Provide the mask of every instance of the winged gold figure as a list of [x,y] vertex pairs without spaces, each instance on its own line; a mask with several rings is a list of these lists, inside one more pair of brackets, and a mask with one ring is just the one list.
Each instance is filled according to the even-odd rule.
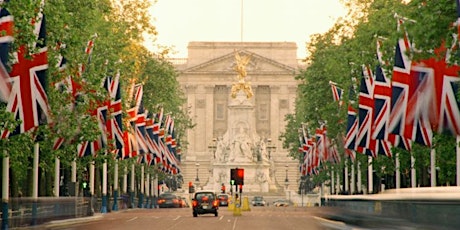
[[234,69],[238,74],[237,79],[238,77],[238,83],[234,83],[232,86],[231,95],[234,99],[235,98],[238,91],[242,90],[245,92],[248,99],[252,97],[253,95],[252,89],[250,83],[245,81],[245,79],[247,75],[246,67],[249,63],[251,59],[252,55],[248,55],[242,56],[237,52],[235,50],[235,55],[236,65]]

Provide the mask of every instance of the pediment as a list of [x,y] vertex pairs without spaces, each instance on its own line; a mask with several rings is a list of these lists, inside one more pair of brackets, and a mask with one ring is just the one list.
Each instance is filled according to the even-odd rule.
[[[246,68],[248,75],[255,74],[255,73],[260,74],[266,73],[277,74],[291,74],[295,73],[295,69],[289,66],[283,64],[276,61],[257,54],[246,50],[239,50],[240,56],[246,56],[250,54],[251,58]],[[234,69],[236,65],[235,54],[236,53],[232,52],[222,56],[202,63],[185,69],[181,73],[208,73],[210,74],[215,73],[219,73],[232,74],[236,73]]]

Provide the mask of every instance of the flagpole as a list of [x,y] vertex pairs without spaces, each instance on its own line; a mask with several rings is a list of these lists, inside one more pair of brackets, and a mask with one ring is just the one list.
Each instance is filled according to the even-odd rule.
[[240,41],[243,42],[243,7],[244,3],[243,5],[243,0],[241,0],[241,10],[240,14],[241,12],[240,19]]
[[340,183],[340,177],[339,170],[337,170],[336,175],[336,194],[338,195],[340,191],[341,184]]
[[356,183],[355,178],[356,180],[355,176],[356,159],[355,160],[355,161],[352,161],[351,168],[351,180],[350,189],[350,193],[352,196],[355,192],[355,185]]
[[119,179],[118,172],[118,159],[115,159],[114,166],[114,181],[113,196],[114,202],[112,208],[113,211],[118,211],[118,199],[119,195],[118,192],[119,188],[118,179]]
[[158,184],[158,168],[155,168],[154,181],[153,180],[154,185],[153,183],[154,191],[154,196],[157,198],[154,198],[154,208],[158,208],[157,200],[159,195]]
[[361,166],[361,162],[359,161],[357,161],[357,193],[361,193],[362,191],[362,183]]
[[60,191],[60,161],[59,157],[55,157],[55,170],[54,187],[54,195],[55,197],[59,197]]
[[32,181],[33,179],[32,196],[32,224],[33,226],[37,224],[37,219],[38,193],[38,174],[39,154],[39,144],[37,141],[34,145],[34,150],[33,169],[33,176]]
[[400,189],[401,183],[400,170],[400,166],[399,153],[396,153],[395,158],[395,175],[396,189]]
[[72,182],[76,183],[77,181],[77,174],[76,159],[74,159],[71,163],[71,171],[72,169],[71,182]]
[[94,194],[94,189],[95,169],[95,165],[94,161],[91,161],[89,167],[89,183],[90,197],[90,201],[89,210],[90,214],[93,214],[94,212],[93,202]]
[[153,172],[150,177],[150,188],[151,198],[152,196],[151,201],[150,208],[155,208],[155,207],[154,203],[155,205],[154,199],[155,193],[154,178],[155,175],[154,172]]
[[460,149],[459,145],[460,139],[460,135],[457,135],[456,138],[456,173],[456,185],[459,186],[460,186]]
[[8,229],[9,205],[9,171],[10,167],[9,160],[9,156],[6,150],[4,150],[3,164],[2,175],[2,225],[2,229]]
[[348,194],[350,192],[349,185],[348,170],[348,159],[346,159],[345,162],[344,174],[345,188],[345,192]]
[[140,176],[141,176],[140,181],[141,184],[140,185],[139,197],[138,204],[138,208],[143,208],[144,185],[144,166],[142,163],[141,167],[141,171]]
[[430,157],[431,175],[431,187],[436,187],[436,150],[433,148],[432,148],[430,153]]
[[131,166],[131,184],[130,193],[131,203],[131,207],[135,208],[134,203],[134,194],[135,178],[135,163],[133,162]]
[[147,171],[145,179],[145,191],[146,201],[145,208],[150,208],[149,204],[150,192],[150,174],[148,169],[147,167]]
[[123,171],[123,186],[122,190],[123,194],[127,194],[128,174],[128,170],[125,164]]
[[372,194],[373,192],[373,166],[372,161],[373,163],[373,158],[370,156],[368,156],[368,194]]
[[416,187],[416,175],[415,162],[415,158],[411,150],[411,187],[414,188]]
[[332,166],[330,174],[331,176],[331,195],[335,194],[335,173],[333,169],[333,168]]
[[102,198],[101,213],[107,213],[107,176],[107,161],[105,158],[102,167],[103,171],[102,174]]

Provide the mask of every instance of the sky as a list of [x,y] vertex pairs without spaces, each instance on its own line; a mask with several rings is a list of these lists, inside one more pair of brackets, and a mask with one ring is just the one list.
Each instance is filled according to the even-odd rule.
[[155,47],[148,44],[154,44],[171,47],[175,52],[170,56],[178,58],[187,58],[187,44],[192,41],[245,42],[296,42],[298,48],[297,57],[302,58],[306,57],[305,43],[309,41],[310,35],[325,32],[331,28],[338,18],[346,15],[346,10],[339,0],[157,0],[149,10],[152,18],[152,24],[156,27],[158,34],[154,43],[151,39],[145,44],[151,51],[156,51]]

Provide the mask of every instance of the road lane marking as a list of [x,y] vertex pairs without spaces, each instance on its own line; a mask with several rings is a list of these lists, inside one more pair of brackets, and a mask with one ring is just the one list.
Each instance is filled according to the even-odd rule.
[[223,219],[224,216],[222,216],[224,215],[220,216],[219,221]]
[[236,225],[238,218],[239,217],[236,217],[232,228],[234,230],[236,229]]
[[130,222],[135,220],[139,217],[134,217],[128,220],[126,221],[129,222]]
[[178,216],[174,219],[172,220],[177,220],[182,216]]

